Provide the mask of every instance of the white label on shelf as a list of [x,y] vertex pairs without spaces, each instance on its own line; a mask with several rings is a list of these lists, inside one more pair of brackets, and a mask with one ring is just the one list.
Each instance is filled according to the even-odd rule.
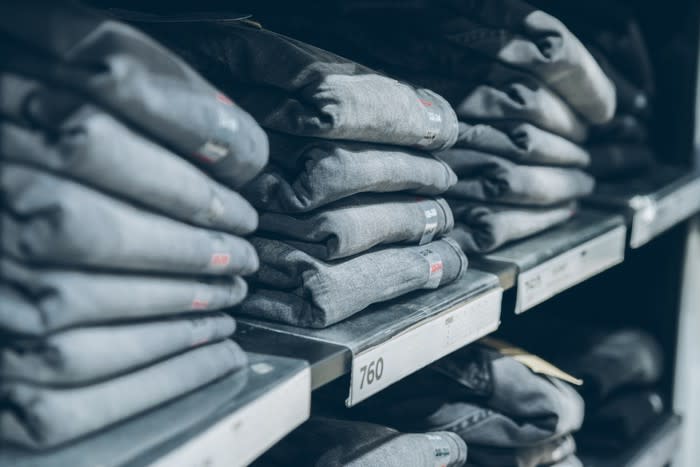
[[623,261],[625,248],[626,226],[619,226],[614,229],[594,238],[518,275],[517,294],[515,312],[521,313],[543,302],[557,294],[617,264]]
[[631,248],[639,248],[661,233],[689,217],[700,209],[700,178],[697,178],[659,200],[650,200],[636,211],[633,220],[630,242]]
[[345,402],[350,407],[380,391],[417,370],[479,338],[496,330],[500,323],[501,301],[503,290],[497,287],[417,324],[398,335],[388,340],[353,356],[349,398]]
[[277,386],[223,419],[196,437],[170,452],[153,463],[150,467],[235,467],[248,465],[288,433],[309,418],[310,411],[311,375],[309,368],[305,368],[285,382]]

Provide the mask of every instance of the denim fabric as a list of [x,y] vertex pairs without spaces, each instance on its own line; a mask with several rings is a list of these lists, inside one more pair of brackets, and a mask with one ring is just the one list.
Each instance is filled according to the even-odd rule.
[[650,98],[643,90],[637,86],[619,71],[607,58],[604,53],[591,46],[591,51],[605,73],[613,83],[616,89],[616,96],[617,100],[616,111],[619,114],[626,114],[649,118],[652,112]]
[[[38,0],[14,5],[4,4],[0,6],[0,30],[8,37],[0,46],[4,69],[72,89],[92,100],[182,155],[196,161],[209,173],[227,185],[236,188],[254,177],[266,163],[268,146],[265,134],[251,116],[244,112],[173,54],[142,33],[126,25],[98,17],[74,5],[67,6],[46,0]],[[63,101],[63,111],[68,111],[80,103]]]
[[314,417],[285,438],[253,465],[257,467],[291,466],[302,467],[444,467],[461,467],[467,459],[467,447],[462,439],[449,432],[435,432],[427,434],[405,434],[387,427],[361,422],[340,420],[321,417]]
[[484,124],[470,124],[459,122],[459,137],[454,147],[468,149],[500,156],[521,164],[581,167],[586,167],[590,162],[590,157],[585,149],[557,135],[547,132],[527,123],[502,123],[497,126]]
[[448,239],[438,240],[422,246],[393,247],[376,250],[345,260],[327,263],[316,259],[290,245],[274,240],[255,238],[252,242],[260,254],[261,268],[253,279],[258,283],[249,296],[240,306],[239,312],[243,314],[304,327],[323,328],[347,318],[374,303],[385,301],[415,290],[424,289],[433,289],[456,280],[464,274],[468,261],[456,243]]
[[247,360],[245,353],[232,341],[227,340],[201,347],[137,371],[100,383],[73,389],[60,389],[24,383],[4,381],[0,382],[0,394],[7,403],[0,408],[0,440],[31,449],[47,449],[97,430],[159,405],[209,383],[245,365]]
[[461,149],[451,149],[438,154],[439,158],[446,162],[457,174],[459,181],[446,193],[446,197],[498,203],[533,206],[550,206],[583,197],[591,193],[595,182],[591,176],[577,169],[519,165],[500,157],[471,150]]
[[583,400],[570,385],[554,378],[537,374],[512,357],[504,356],[480,343],[462,349],[440,360],[426,369],[415,373],[358,406],[362,414],[381,423],[388,423],[404,431],[453,431],[462,437],[469,447],[471,460],[481,445],[491,448],[521,448],[555,440],[580,428],[584,414]]
[[470,445],[469,458],[470,465],[489,467],[533,467],[557,465],[574,454],[576,450],[576,444],[571,434],[558,439],[530,446],[525,446],[511,449],[493,448],[486,446],[474,446]]
[[[36,130],[0,119],[0,155],[9,161],[31,164],[66,176],[158,211],[170,217],[203,226],[215,228],[238,234],[248,234],[257,227],[257,215],[252,206],[236,193],[216,182],[179,156],[143,137],[109,115],[87,104],[70,114]],[[43,97],[61,100],[61,93],[37,86],[25,108],[44,107]]]
[[634,176],[649,170],[654,166],[654,156],[653,152],[649,146],[644,144],[611,143],[605,144],[601,143],[589,147],[589,151],[591,155],[591,166],[586,170],[599,179],[611,179],[629,177]]
[[649,140],[649,131],[647,125],[643,124],[639,118],[631,115],[620,114],[615,116],[611,121],[606,124],[601,126],[593,127],[589,141],[589,145],[593,145],[605,143],[647,143]]
[[296,215],[265,213],[261,215],[260,231],[267,232],[280,236],[285,242],[318,259],[329,260],[342,258],[364,252],[375,246],[401,243],[421,245],[427,243],[451,230],[454,224],[451,209],[443,198],[423,198],[407,195],[362,194],[345,199],[308,214]]
[[518,240],[543,231],[565,222],[573,216],[576,211],[576,204],[572,203],[548,208],[519,208],[502,205],[480,204],[455,200],[450,203],[455,219],[455,227],[448,235],[457,242],[466,253],[485,253],[490,252],[511,241]]
[[455,174],[445,163],[426,153],[394,147],[358,143],[280,138],[272,136],[272,156],[279,165],[270,167],[244,188],[243,193],[257,208],[279,212],[305,212],[358,193],[367,192],[392,192],[405,191],[422,195],[437,195],[444,192],[458,180]]
[[342,57],[288,37],[243,23],[230,23],[225,26],[160,26],[160,34],[209,78],[226,90],[266,128],[297,135],[390,144],[433,150],[445,149],[453,145],[457,135],[457,119],[450,105],[436,93],[395,80]]
[[108,273],[92,271],[36,267],[18,263],[5,257],[0,260],[0,276],[4,279],[0,284],[0,329],[6,332],[38,336],[76,325],[108,323],[151,318],[220,309],[238,304],[245,297],[248,288],[245,281],[238,277],[207,278]]
[[600,124],[612,118],[615,110],[615,88],[588,51],[563,23],[546,13],[518,0],[482,0],[467,2],[456,0],[433,1],[421,0],[416,1],[390,0],[376,1],[355,0],[343,3],[343,8],[359,17],[370,16],[378,10],[390,15],[395,24],[403,16],[423,17],[422,28],[428,20],[438,38],[471,52],[475,52],[513,67],[533,74],[565,99],[574,109],[591,123]]
[[235,322],[230,316],[220,313],[193,317],[107,326],[85,327],[68,330],[37,339],[15,340],[7,339],[0,351],[0,378],[6,381],[15,380],[53,386],[72,386],[91,383],[101,379],[114,377],[121,373],[146,365],[196,346],[220,340],[230,336],[235,331]]
[[258,268],[258,258],[252,246],[242,238],[220,232],[198,228],[143,210],[76,183],[27,166],[4,163],[0,172],[0,186],[5,196],[6,211],[0,213],[2,221],[2,249],[15,258],[29,262],[92,267],[117,270],[150,271],[199,274],[249,274]]

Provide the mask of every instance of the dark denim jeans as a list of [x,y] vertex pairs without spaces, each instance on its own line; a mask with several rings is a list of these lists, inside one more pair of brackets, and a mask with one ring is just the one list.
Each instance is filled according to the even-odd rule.
[[32,449],[48,449],[103,428],[190,392],[244,366],[248,356],[230,339],[195,349],[131,373],[106,381],[78,388],[62,389],[4,380],[0,382],[0,395],[7,404],[0,407],[0,441],[6,442]]
[[451,230],[454,224],[452,213],[446,201],[441,198],[424,198],[408,195],[360,194],[337,202],[307,214],[291,215],[287,214],[265,213],[261,215],[260,231],[275,234],[291,245],[318,259],[331,260],[350,256],[364,252],[377,245],[402,244],[423,244],[428,243]]
[[54,386],[73,386],[92,383],[100,379],[111,378],[197,346],[229,337],[235,331],[235,321],[223,312],[198,316],[106,326],[82,327],[52,334],[42,338],[14,340],[7,339],[0,351],[0,378],[6,381],[17,381]]
[[138,208],[130,204],[64,178],[26,166],[2,162],[0,173],[0,184],[5,196],[5,210],[0,214],[2,221],[2,250],[13,258],[32,263],[78,266],[116,270],[198,274],[250,274],[258,268],[258,260],[255,250],[246,240],[226,233],[195,227]]
[[467,149],[452,149],[441,152],[438,156],[454,170],[460,180],[446,193],[446,197],[485,202],[532,206],[551,206],[584,197],[593,191],[594,181],[591,176],[577,169],[553,167],[519,165],[500,157]]
[[242,22],[219,25],[184,25],[154,27],[153,31],[182,54],[207,77],[225,89],[266,128],[296,135],[390,144],[432,150],[445,149],[453,145],[457,135],[456,115],[448,103],[435,92],[395,80],[354,62],[300,41]]
[[76,325],[111,323],[178,315],[189,312],[199,312],[224,308],[238,304],[245,297],[248,288],[245,281],[239,277],[219,277],[215,278],[172,276],[168,275],[125,274],[41,267],[35,267],[3,258],[0,263],[0,328],[5,332],[35,336],[39,336]]
[[271,136],[272,157],[277,163],[276,167],[272,166],[245,187],[243,194],[257,207],[264,210],[279,212],[305,212],[358,193],[371,192],[396,192],[403,191],[421,195],[437,195],[444,192],[457,181],[457,177],[447,164],[427,153],[391,146]]
[[[0,5],[0,30],[6,38],[0,45],[5,70],[69,88],[88,98],[176,152],[198,163],[209,173],[227,185],[236,188],[254,177],[266,163],[268,147],[265,134],[251,116],[239,108],[172,53],[142,33],[122,23],[102,18],[75,5],[60,5],[48,0],[38,0],[10,5]],[[64,102],[61,111],[66,112],[82,103]]]
[[571,434],[564,437],[530,446],[526,446],[515,448],[494,448],[486,446],[477,446],[472,452],[470,444],[469,459],[469,465],[488,467],[527,467],[556,466],[573,456],[576,450],[576,444]]
[[261,268],[254,277],[255,285],[249,296],[238,309],[240,313],[258,318],[272,320],[303,327],[323,328],[345,319],[375,303],[382,302],[419,289],[433,289],[458,279],[466,271],[467,259],[456,243],[448,239],[437,240],[422,246],[391,247],[373,250],[348,259],[332,262],[326,262],[316,259],[286,243],[262,238],[253,238],[253,243],[261,256]]
[[589,147],[589,151],[591,156],[591,165],[587,170],[598,179],[605,180],[632,177],[648,171],[653,167],[655,159],[652,149],[647,144],[609,143],[601,143]]
[[257,215],[253,208],[238,194],[215,181],[183,158],[131,129],[112,116],[89,104],[84,104],[67,114],[48,111],[66,99],[78,99],[74,95],[24,80],[17,76],[5,74],[0,76],[0,81],[16,83],[29,88],[26,97],[13,96],[22,102],[16,110],[40,113],[29,119],[27,115],[11,115],[12,111],[0,108],[0,114],[6,114],[7,120],[0,119],[0,156],[9,161],[34,165],[124,198],[179,220],[236,234],[248,234],[257,227]]
[[314,467],[452,467],[461,467],[467,459],[467,447],[462,439],[450,432],[435,432],[424,434],[406,434],[387,427],[362,422],[333,419],[322,417],[314,417],[285,438],[253,465],[259,467],[305,466]]
[[502,205],[472,203],[459,200],[451,200],[450,204],[455,218],[455,227],[448,235],[457,242],[467,254],[474,253],[478,254],[490,252],[509,242],[527,237],[543,231],[565,222],[576,213],[576,203],[571,203],[552,207],[542,208],[518,207]]

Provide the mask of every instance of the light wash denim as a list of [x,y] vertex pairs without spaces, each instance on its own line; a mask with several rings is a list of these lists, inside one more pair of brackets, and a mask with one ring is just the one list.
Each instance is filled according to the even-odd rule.
[[152,30],[182,54],[208,78],[227,91],[266,128],[296,135],[389,144],[432,150],[441,150],[452,146],[457,136],[457,119],[451,105],[435,92],[393,79],[352,61],[305,43],[244,22],[231,22],[223,26],[160,25]]
[[457,177],[447,164],[427,153],[397,147],[348,142],[340,142],[271,136],[272,156],[277,165],[271,166],[244,188],[243,193],[252,204],[262,210],[291,213],[309,211],[354,194],[366,192],[397,192],[402,191],[420,195],[437,195],[444,192],[457,182]]
[[253,467],[307,466],[315,467],[462,467],[467,457],[467,446],[461,438],[450,432],[415,433],[401,433],[388,427],[357,421],[351,421],[315,416],[285,438],[264,455]]
[[[141,32],[127,25],[101,17],[74,4],[64,5],[44,0],[39,3],[33,2],[0,5],[0,30],[6,38],[0,45],[4,70],[47,82],[75,91],[177,153],[196,162],[207,172],[230,187],[237,188],[254,177],[266,163],[268,148],[265,134],[253,118],[211,85],[174,54]],[[69,112],[82,103],[65,99],[59,106],[51,109],[22,109],[36,117],[49,117],[45,110]],[[0,87],[1,94],[17,92],[3,83]]]
[[448,235],[457,242],[467,254],[474,253],[478,254],[490,252],[512,241],[519,240],[543,231],[565,222],[576,213],[576,202],[552,207],[538,208],[475,203],[458,200],[451,200],[450,205],[455,218],[455,227]]
[[103,428],[164,403],[214,381],[244,366],[248,357],[235,342],[229,340],[197,348],[142,369],[104,382],[76,388],[63,389],[4,380],[0,382],[0,394],[6,403],[0,409],[0,441],[35,450],[48,449]]
[[235,323],[232,317],[222,313],[189,317],[87,327],[83,327],[67,330],[36,339],[7,339],[0,351],[0,378],[6,381],[17,381],[54,386],[74,386],[92,383],[102,379],[115,377],[122,373],[133,370],[197,346],[227,338],[235,331]]
[[457,174],[459,181],[446,193],[446,197],[476,201],[531,206],[551,206],[584,197],[593,191],[594,181],[591,176],[577,169],[553,167],[520,165],[503,158],[476,151],[463,149],[451,149],[439,153],[438,157],[447,163]]
[[325,262],[314,258],[288,244],[279,241],[255,237],[252,242],[260,254],[261,268],[252,280],[255,285],[247,299],[237,309],[239,313],[262,319],[266,319],[303,327],[324,328],[351,316],[372,304],[389,300],[412,291],[423,289],[433,289],[451,282],[462,276],[466,270],[467,260],[458,245],[449,239],[438,240],[422,246],[391,247],[373,250],[348,259],[332,262]]
[[238,304],[245,297],[248,288],[246,282],[239,277],[195,277],[164,275],[158,276],[141,273],[119,274],[121,273],[31,266],[14,261],[4,256],[0,261],[0,275],[3,279],[0,283],[0,329],[8,333],[40,336],[76,325],[92,325],[180,315],[189,312],[201,312],[220,309]]
[[342,200],[309,213],[296,215],[272,213],[262,213],[259,231],[277,236],[284,241],[318,259],[331,260],[342,258],[365,252],[371,248],[379,245],[400,244],[425,244],[450,231],[454,224],[451,209],[443,198],[425,198],[408,195],[360,194]]
[[2,221],[2,250],[14,258],[25,262],[88,267],[112,270],[224,275],[253,273],[258,267],[258,258],[252,246],[242,238],[221,232],[191,226],[145,210],[64,178],[26,166],[3,162],[0,172],[0,185],[5,195],[5,210],[0,214]]

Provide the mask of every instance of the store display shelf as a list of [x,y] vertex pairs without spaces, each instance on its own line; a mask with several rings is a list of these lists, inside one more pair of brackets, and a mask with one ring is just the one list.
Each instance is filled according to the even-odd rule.
[[307,363],[300,360],[252,353],[247,368],[224,378],[202,389],[62,448],[40,453],[34,453],[7,447],[0,448],[0,465],[18,467],[117,467],[156,466],[161,467],[226,465],[231,466],[247,465],[284,436],[306,420],[310,412],[310,372]]
[[563,225],[519,242],[504,247],[483,257],[477,262],[476,266],[497,275],[504,289],[516,287],[515,313],[521,313],[543,302],[557,294],[623,261],[626,237],[626,226],[622,216],[592,210],[584,208],[575,218]]
[[680,416],[669,414],[661,419],[644,433],[633,445],[612,457],[581,454],[581,459],[585,467],[663,467],[671,463],[680,444],[682,421]]
[[496,330],[500,323],[502,289],[496,276],[476,270],[469,270],[462,279],[435,291],[419,291],[399,298],[387,303],[375,305],[349,319],[325,329],[316,330],[300,328],[258,320],[240,319],[237,339],[246,350],[269,349],[280,354],[309,360],[311,366],[312,386],[316,388],[346,374],[350,373],[349,394],[345,404],[352,406],[432,362],[477,339]]
[[681,168],[661,166],[648,176],[620,183],[600,183],[596,192],[586,201],[591,205],[620,211],[625,214],[631,227],[630,240],[630,248],[639,248],[670,228],[700,211],[700,172],[689,172]]

